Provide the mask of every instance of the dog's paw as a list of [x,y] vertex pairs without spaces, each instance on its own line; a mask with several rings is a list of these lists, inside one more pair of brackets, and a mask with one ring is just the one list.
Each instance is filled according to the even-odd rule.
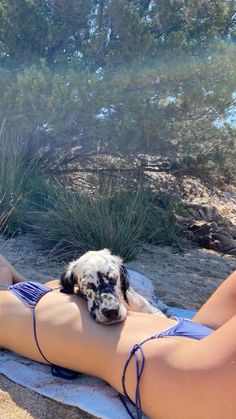
[[60,292],[62,292],[66,294],[74,294],[74,287],[77,281],[73,273],[71,273],[67,271],[66,271],[61,275],[60,280],[61,288]]
[[61,287],[60,292],[67,294],[74,294],[74,287],[72,288],[62,288]]

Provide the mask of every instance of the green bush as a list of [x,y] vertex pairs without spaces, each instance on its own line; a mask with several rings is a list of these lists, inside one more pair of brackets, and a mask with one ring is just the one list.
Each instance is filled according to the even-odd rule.
[[126,261],[131,260],[137,255],[143,243],[176,245],[181,246],[182,241],[181,237],[182,233],[175,224],[175,214],[182,211],[181,204],[170,195],[156,194],[149,189],[139,188],[135,191],[128,191],[114,185],[100,189],[99,193],[85,194],[78,190],[71,190],[64,181],[64,186],[51,177],[42,173],[38,155],[26,159],[27,141],[22,137],[7,133],[2,129],[0,133],[0,231],[8,236],[20,232],[30,232],[39,241],[43,248],[48,250],[53,254],[65,259],[74,257],[80,253],[92,249],[109,248],[113,253],[121,255]]
[[142,239],[152,244],[159,245],[173,245],[181,249],[186,246],[187,242],[182,230],[179,225],[176,221],[176,215],[185,215],[184,206],[178,198],[167,193],[163,193],[155,194],[152,193],[150,196],[151,204],[150,209],[148,213],[148,217],[146,227]]
[[52,254],[65,259],[74,257],[80,253],[91,249],[96,250],[108,247],[113,253],[118,254],[126,261],[134,259],[144,242],[168,244],[179,244],[179,237],[181,233],[175,226],[174,213],[177,207],[169,205],[167,214],[165,209],[158,207],[155,196],[148,190],[139,188],[136,192],[108,190],[103,191],[99,197],[85,195],[77,191],[68,190],[59,186],[53,187],[48,202],[48,209],[38,213],[37,218],[39,223],[34,226],[35,237],[39,238],[44,249],[50,250]]
[[47,196],[48,180],[40,173],[39,156],[32,156],[30,160],[26,160],[25,153],[27,143],[25,139],[13,133],[5,132],[3,128],[0,131],[0,229],[7,235],[11,235],[27,230],[27,224],[32,217],[31,213],[33,209],[41,207],[44,201],[44,197]]

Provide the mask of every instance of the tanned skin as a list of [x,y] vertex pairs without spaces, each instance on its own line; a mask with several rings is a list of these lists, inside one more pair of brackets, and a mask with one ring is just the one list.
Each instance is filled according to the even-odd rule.
[[[236,380],[236,274],[235,271],[216,291],[196,315],[193,320],[216,329],[212,334],[199,341],[188,338],[171,337],[149,341],[143,347],[146,361],[140,387],[143,411],[152,418],[165,419],[236,419],[236,400],[235,396]],[[46,294],[36,306],[37,337],[42,351],[48,360],[55,364],[80,372],[98,377],[106,381],[122,394],[121,378],[124,366],[133,345],[153,334],[162,331],[177,321],[152,314],[129,312],[125,321],[111,326],[99,325],[91,319],[84,301],[76,295],[67,295],[55,290]],[[32,326],[32,311],[9,291],[1,289],[0,294],[0,346],[6,348],[36,361],[45,362],[39,352],[35,342]],[[0,284],[10,284],[20,279],[8,263],[0,268]],[[134,400],[136,381],[134,360],[127,371],[127,389],[130,396]],[[53,288],[58,287],[58,281],[54,280],[46,284]]]

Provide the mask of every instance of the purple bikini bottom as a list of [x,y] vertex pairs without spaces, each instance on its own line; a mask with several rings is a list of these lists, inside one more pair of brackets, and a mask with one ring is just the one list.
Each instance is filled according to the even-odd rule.
[[[139,386],[145,362],[145,358],[144,351],[142,345],[148,341],[160,338],[175,337],[182,337],[189,338],[197,340],[201,340],[209,335],[215,331],[208,327],[198,323],[196,323],[188,319],[180,318],[176,318],[176,323],[170,327],[163,331],[153,335],[147,338],[141,342],[134,345],[130,352],[129,357],[125,364],[122,377],[122,382],[123,392],[127,399],[135,406],[136,412],[136,416],[132,413],[126,402],[122,395],[120,397],[127,411],[132,419],[141,419],[143,415],[141,403],[141,399]],[[125,384],[126,372],[131,360],[135,356],[136,370],[136,384],[135,399],[135,403],[131,400],[127,392]],[[137,355],[139,351],[140,357]]]

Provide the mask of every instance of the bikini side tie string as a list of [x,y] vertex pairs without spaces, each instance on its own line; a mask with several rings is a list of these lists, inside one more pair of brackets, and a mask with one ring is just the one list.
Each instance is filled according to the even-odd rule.
[[[156,338],[156,334],[139,343],[134,345],[130,352],[129,358],[127,360],[125,364],[122,376],[122,386],[124,395],[128,400],[136,409],[136,418],[131,411],[122,395],[119,396],[121,400],[128,413],[132,419],[142,419],[143,415],[141,402],[140,389],[140,383],[145,363],[145,358],[143,349],[142,345],[148,341]],[[127,392],[125,384],[126,373],[133,356],[135,357],[136,377],[135,403],[132,401]],[[141,357],[140,362],[138,356],[137,351],[140,351]]]

